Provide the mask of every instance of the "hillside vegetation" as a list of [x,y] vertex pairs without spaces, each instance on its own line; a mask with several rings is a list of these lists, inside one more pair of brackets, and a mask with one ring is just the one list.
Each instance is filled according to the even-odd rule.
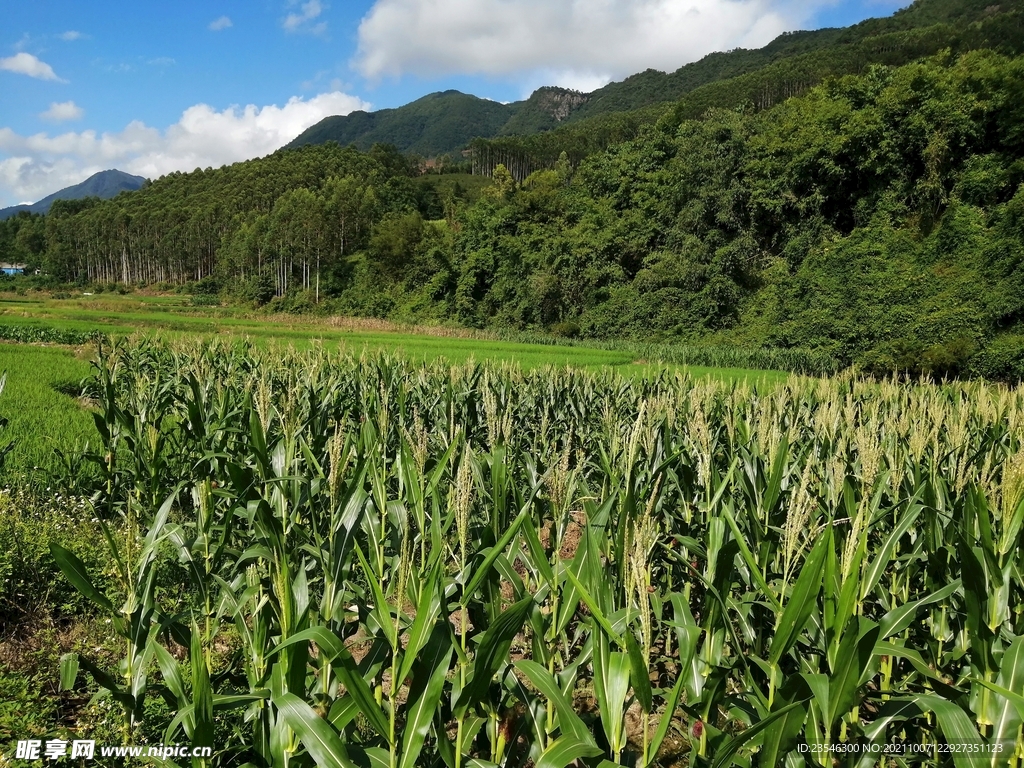
[[571,336],[812,349],[869,370],[965,374],[1017,380],[1024,374],[1024,92],[1024,59],[981,49],[958,55],[950,51],[900,67],[873,65],[863,74],[835,78],[764,110],[708,108],[699,120],[679,117],[679,109],[574,165],[567,156],[520,182],[502,165],[491,180],[447,174],[419,176],[401,152],[378,144],[367,153],[333,144],[308,146],[218,170],[168,176],[117,201],[58,203],[46,218],[19,217],[0,229],[0,249],[17,249],[59,281],[189,284],[195,293],[221,294],[286,311],[314,311],[501,329],[540,330]]
[[640,126],[656,121],[673,105],[671,121],[701,117],[708,108],[750,106],[760,110],[805,91],[829,77],[863,73],[872,64],[900,65],[946,50],[956,53],[985,48],[1012,55],[1024,52],[1024,26],[1018,2],[991,3],[987,0],[923,0],[886,18],[869,19],[848,28],[785,33],[761,49],[718,52],[668,73],[650,69],[586,94],[555,87],[542,87],[524,101],[501,104],[452,90],[428,95],[401,108],[328,117],[299,135],[289,147],[335,142],[367,150],[375,143],[386,143],[423,156],[456,155],[471,144],[481,168],[488,174],[501,154],[517,156],[520,181],[531,171],[551,166],[563,150],[574,162],[615,142],[633,138]]

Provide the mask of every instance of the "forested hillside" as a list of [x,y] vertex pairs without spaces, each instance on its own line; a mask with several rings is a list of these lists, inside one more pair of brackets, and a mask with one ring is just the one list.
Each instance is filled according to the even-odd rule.
[[[904,28],[892,29],[903,16],[866,22],[846,30],[828,30],[784,36],[763,51],[716,54],[693,67],[720,56],[721,70],[710,66],[685,76],[687,67],[672,75],[648,72],[620,84],[631,86],[610,93],[614,100],[604,112],[588,113],[588,105],[596,103],[591,99],[556,130],[476,139],[471,143],[475,170],[488,175],[497,163],[505,164],[520,181],[532,171],[551,168],[563,151],[575,165],[585,157],[615,144],[635,138],[644,126],[661,121],[665,129],[675,129],[682,120],[701,118],[710,108],[740,108],[757,111],[767,109],[787,99],[802,94],[828,78],[863,73],[875,65],[899,66],[944,51],[957,55],[974,50],[993,50],[1011,56],[1024,53],[1024,17],[1018,4],[1002,6],[977,4],[968,18],[976,19],[914,27],[909,20],[930,21],[936,14],[909,14],[916,8],[929,8],[927,4],[914,5],[905,12]],[[678,101],[629,110],[625,107],[637,100],[652,101],[657,93],[682,93]],[[778,44],[780,48],[774,57],[762,54]],[[724,75],[747,67],[752,71],[732,76]],[[779,43],[787,37],[796,38],[792,46]],[[764,57],[768,62],[758,68],[754,63]],[[712,77],[717,70],[724,76],[719,79]]]
[[573,166],[568,157],[518,183],[502,165],[475,203],[465,176],[416,177],[409,160],[392,148],[377,146],[368,153],[331,144],[305,147],[212,171],[175,174],[116,200],[58,203],[46,218],[17,217],[0,232],[0,241],[31,250],[50,275],[61,280],[194,283],[191,290],[226,294],[285,310],[308,309],[482,327],[547,330],[561,334],[815,348],[869,369],[977,373],[1008,379],[1024,372],[1024,59],[977,50],[958,56],[950,52],[902,67],[873,66],[866,74],[834,79],[768,109],[710,109],[700,120],[665,118]]
[[327,117],[305,131],[287,146],[293,148],[332,141],[344,146],[353,145],[366,151],[376,143],[387,143],[406,151],[431,157],[460,150],[472,139],[481,135],[496,135],[515,112],[514,107],[452,90],[430,94],[398,109],[384,109],[373,112],[357,111],[344,116]]
[[829,77],[863,73],[872,64],[900,65],[946,50],[956,54],[978,49],[993,49],[1008,55],[1024,53],[1024,21],[1020,2],[993,3],[988,0],[920,0],[890,17],[870,19],[848,28],[785,33],[762,49],[714,53],[670,73],[650,69],[587,94],[549,87],[539,89],[527,100],[504,105],[455,91],[431,94],[403,107],[326,118],[294,139],[290,147],[334,141],[366,150],[376,143],[386,143],[423,156],[454,155],[471,145],[477,172],[489,173],[498,162],[507,165],[520,182],[531,171],[550,167],[564,150],[575,164],[586,155],[635,136],[641,126],[658,121],[672,105],[670,121],[700,117],[708,108],[749,106],[761,110],[805,91]]
[[462,159],[459,154],[474,138],[518,134],[531,134],[555,128],[564,121],[588,98],[585,94],[561,88],[545,87],[537,90],[526,100],[509,104],[504,104],[452,90],[430,94],[400,108],[379,110],[374,112],[357,111],[344,116],[327,117],[300,134],[287,148],[293,148],[332,141],[344,146],[352,145],[365,151],[379,143],[393,145],[402,151],[433,159],[441,155],[453,155],[456,163]]

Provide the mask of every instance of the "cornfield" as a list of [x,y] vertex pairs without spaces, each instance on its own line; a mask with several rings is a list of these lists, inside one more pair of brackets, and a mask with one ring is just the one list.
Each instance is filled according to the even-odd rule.
[[89,457],[99,472],[94,505],[105,532],[116,590],[102,591],[72,551],[51,547],[64,575],[108,617],[125,653],[118,666],[69,655],[61,667],[65,687],[86,672],[119,707],[128,744],[151,699],[162,697],[174,712],[165,740],[218,748],[202,765],[361,767],[609,766],[1020,765],[1024,757],[1024,590],[1021,577],[1024,510],[1024,390],[977,383],[941,386],[795,377],[769,390],[666,373],[645,380],[565,369],[526,371],[507,365],[413,364],[394,357],[258,350],[217,343],[128,341],[102,350],[91,386],[101,444]]

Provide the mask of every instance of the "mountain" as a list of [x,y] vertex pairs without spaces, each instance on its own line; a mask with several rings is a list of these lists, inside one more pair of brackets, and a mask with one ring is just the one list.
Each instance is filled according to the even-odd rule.
[[[627,138],[620,129],[654,122],[665,111],[659,107],[676,105],[677,120],[697,116],[712,107],[735,107],[748,103],[759,109],[803,92],[828,77],[862,73],[875,64],[895,66],[948,49],[955,53],[984,47],[1015,54],[1023,36],[1019,1],[995,3],[990,0],[920,0],[889,17],[866,20],[850,27],[785,33],[761,49],[712,53],[669,74],[651,69],[587,93],[552,87],[541,88],[525,100],[504,105],[452,90],[434,93],[399,108],[329,117],[300,134],[287,148],[332,141],[366,150],[375,143],[390,143],[402,151],[430,157],[464,150],[471,140],[535,135],[558,129],[572,133],[577,124],[584,133],[606,134],[612,142]],[[620,114],[638,112],[635,118],[619,119]],[[568,142],[578,146],[579,138],[574,134]],[[560,148],[542,154],[557,156]]]
[[526,101],[504,104],[451,90],[429,94],[403,107],[372,112],[357,111],[345,116],[332,116],[322,120],[302,133],[285,148],[291,148],[334,141],[344,146],[351,144],[364,151],[376,143],[392,144],[403,151],[428,156],[457,152],[478,136],[493,136],[536,132],[553,128],[566,119],[587,98],[585,94],[563,88],[545,87],[538,90]]
[[125,191],[134,191],[142,187],[147,180],[143,177],[131,175],[115,169],[98,172],[81,183],[58,191],[34,203],[14,206],[0,209],[0,220],[4,220],[22,211],[45,215],[56,200],[72,200],[93,197],[109,199]]
[[343,146],[354,144],[363,151],[376,143],[392,144],[405,151],[428,155],[435,155],[459,149],[482,132],[491,135],[496,134],[508,120],[512,110],[511,106],[465,94],[455,90],[433,93],[397,109],[385,109],[374,112],[357,111],[345,116],[334,116],[325,118],[302,133],[287,147],[294,147],[335,141]]

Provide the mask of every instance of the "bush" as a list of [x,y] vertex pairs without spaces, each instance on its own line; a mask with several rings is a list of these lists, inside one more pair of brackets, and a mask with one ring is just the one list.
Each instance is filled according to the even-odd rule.
[[267,305],[267,311],[274,313],[305,314],[310,314],[318,311],[314,295],[308,291],[291,291],[285,295],[275,298]]
[[198,281],[192,283],[188,285],[187,290],[194,295],[209,296],[214,296],[220,293],[224,287],[222,282],[219,278],[212,276],[208,276]]
[[257,275],[251,276],[242,281],[239,286],[239,294],[245,301],[250,302],[256,307],[260,307],[271,301],[275,295],[275,289],[273,279],[269,273],[264,273]]
[[964,370],[968,361],[976,350],[976,346],[971,339],[963,337],[930,347],[923,353],[920,364],[921,372],[936,378],[947,378],[960,375]]
[[1006,334],[996,337],[968,361],[966,369],[969,374],[989,379],[1014,383],[1024,380],[1024,335]]
[[578,338],[581,333],[581,328],[577,323],[571,322],[561,322],[553,324],[550,328],[550,332],[553,336],[561,338]]

